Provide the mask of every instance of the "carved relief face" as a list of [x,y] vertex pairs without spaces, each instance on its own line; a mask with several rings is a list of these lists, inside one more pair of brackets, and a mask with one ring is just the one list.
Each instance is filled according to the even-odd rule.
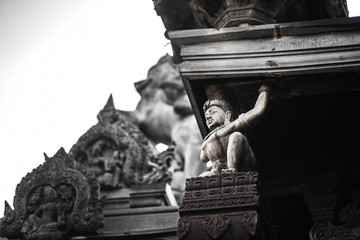
[[224,125],[225,121],[225,116],[226,114],[224,110],[217,106],[211,106],[205,111],[205,115],[206,123],[209,129],[212,130],[216,128],[217,127]]
[[29,200],[29,204],[34,205],[38,204],[40,201],[40,193],[37,191],[35,191],[30,195]]
[[44,196],[45,202],[50,203],[48,202],[53,202],[55,200],[56,196],[56,192],[53,188],[49,187],[46,187],[44,190]]

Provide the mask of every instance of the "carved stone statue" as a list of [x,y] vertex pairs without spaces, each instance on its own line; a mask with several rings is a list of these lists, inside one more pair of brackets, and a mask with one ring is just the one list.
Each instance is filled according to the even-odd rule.
[[255,157],[244,133],[249,128],[256,124],[264,113],[268,105],[268,101],[270,92],[270,87],[266,85],[262,85],[259,89],[259,95],[254,108],[251,110],[238,116],[238,118],[232,121],[232,109],[230,104],[224,99],[210,99],[206,101],[203,107],[207,126],[211,131],[205,138],[202,147],[200,158],[202,162],[206,162],[211,161],[212,165],[211,171],[204,172],[199,176],[209,176],[219,174],[224,171],[229,172],[252,171],[256,171],[257,170]]
[[17,187],[14,202],[14,211],[6,201],[4,218],[0,219],[0,237],[12,238],[17,238],[29,240],[60,240],[81,234],[91,235],[96,234],[99,229],[103,227],[103,218],[102,209],[104,200],[99,198],[99,187],[96,181],[93,173],[86,170],[77,168],[76,164],[67,154],[62,148],[51,158],[46,157],[45,163],[26,175]]
[[141,94],[141,99],[136,108],[133,114],[139,127],[149,139],[155,143],[163,143],[168,145],[173,142],[176,146],[176,155],[173,163],[174,173],[174,177],[171,185],[174,191],[178,190],[181,194],[184,190],[184,183],[186,178],[195,177],[207,169],[198,161],[202,140],[200,133],[187,96],[184,87],[177,65],[173,63],[172,56],[166,55],[159,60],[157,64],[150,69],[148,73],[148,79],[135,83],[136,90]]
[[62,215],[62,209],[59,203],[56,202],[57,192],[50,186],[45,186],[43,190],[43,203],[36,209],[34,213],[30,215],[24,223],[21,231],[28,236],[28,239],[45,238],[51,235],[51,239],[62,239],[62,234],[60,230],[61,225],[65,225],[64,215]]

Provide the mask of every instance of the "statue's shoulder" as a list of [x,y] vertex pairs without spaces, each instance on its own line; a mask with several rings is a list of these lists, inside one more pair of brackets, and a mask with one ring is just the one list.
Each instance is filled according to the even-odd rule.
[[214,132],[211,132],[206,136],[205,137],[203,140],[205,142],[208,138],[209,140],[210,135]]
[[227,125],[223,125],[213,130],[204,138],[204,143],[203,143],[204,145],[205,141],[209,141],[213,138],[214,138],[220,134],[218,133],[224,132],[222,131],[226,130]]

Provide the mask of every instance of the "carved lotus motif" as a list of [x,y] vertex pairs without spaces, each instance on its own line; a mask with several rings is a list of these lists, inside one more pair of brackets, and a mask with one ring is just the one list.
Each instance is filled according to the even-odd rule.
[[208,235],[214,239],[217,239],[225,233],[231,225],[231,219],[228,217],[222,214],[219,214],[215,215],[211,215],[204,217],[202,221],[202,225],[204,230]]

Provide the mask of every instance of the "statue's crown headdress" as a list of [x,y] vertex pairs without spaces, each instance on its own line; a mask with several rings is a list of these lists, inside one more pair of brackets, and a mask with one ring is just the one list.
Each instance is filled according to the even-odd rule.
[[222,99],[210,99],[206,101],[203,106],[203,110],[204,112],[209,108],[212,106],[217,106],[224,110],[225,112],[230,111],[232,112],[232,108],[230,104],[226,100]]

